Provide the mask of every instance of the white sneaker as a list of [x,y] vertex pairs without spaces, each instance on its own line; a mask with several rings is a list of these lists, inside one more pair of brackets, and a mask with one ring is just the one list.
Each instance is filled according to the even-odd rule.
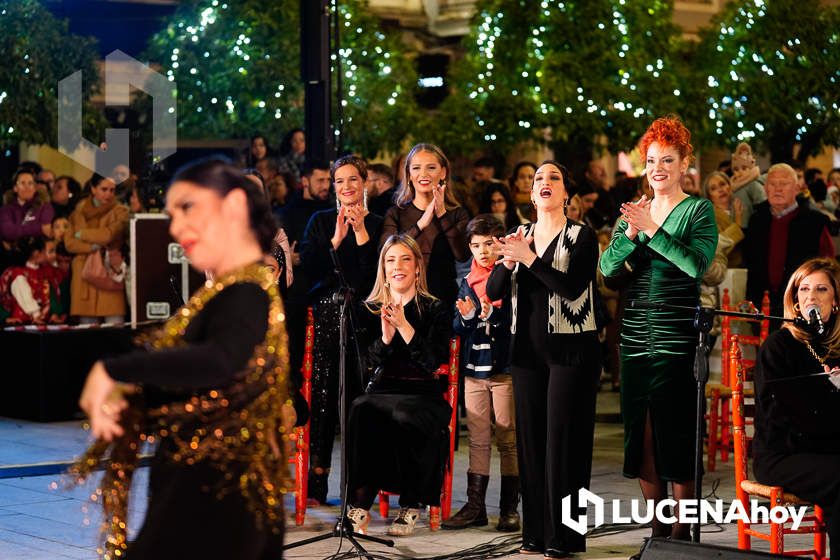
[[361,508],[351,508],[347,513],[347,517],[352,524],[353,533],[354,532],[362,534],[367,534],[367,528],[370,522],[370,516],[368,511]]
[[387,531],[388,535],[395,536],[407,536],[413,534],[414,529],[420,516],[420,510],[415,508],[402,507],[399,512],[395,520]]

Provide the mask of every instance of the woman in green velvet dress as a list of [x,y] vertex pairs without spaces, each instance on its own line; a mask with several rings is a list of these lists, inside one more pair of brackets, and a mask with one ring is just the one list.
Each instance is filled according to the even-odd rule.
[[[625,308],[620,343],[622,370],[621,398],[625,430],[625,457],[623,475],[639,479],[644,498],[657,502],[668,497],[667,483],[672,482],[674,499],[693,498],[696,385],[693,376],[693,363],[697,336],[691,313],[647,309]],[[653,123],[640,142],[646,165],[645,173],[654,193],[651,200],[644,196],[636,202],[622,205],[622,215],[609,246],[601,257],[600,266],[605,276],[615,276],[628,267],[633,275],[626,299],[649,301],[685,306],[698,305],[700,280],[714,257],[718,236],[713,207],[710,201],[685,194],[680,186],[692,156],[689,132],[677,118],[660,118]],[[654,519],[651,536],[687,539],[689,526],[676,523],[670,527]]]

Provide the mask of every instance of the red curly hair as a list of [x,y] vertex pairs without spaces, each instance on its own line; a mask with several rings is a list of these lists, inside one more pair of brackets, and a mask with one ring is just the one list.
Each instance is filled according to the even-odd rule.
[[652,143],[657,142],[661,145],[675,147],[680,155],[682,159],[688,158],[690,164],[692,160],[694,151],[691,142],[691,133],[677,116],[667,116],[656,119],[649,127],[640,140],[639,144],[641,155],[642,163],[646,162],[647,153],[648,149]]

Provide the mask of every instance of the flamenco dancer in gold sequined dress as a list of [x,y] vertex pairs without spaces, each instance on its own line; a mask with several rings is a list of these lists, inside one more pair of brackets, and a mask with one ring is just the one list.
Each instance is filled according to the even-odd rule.
[[[159,331],[141,339],[146,350],[98,362],[91,369],[79,403],[88,416],[96,442],[71,472],[82,481],[104,455],[111,459],[97,495],[105,510],[103,558],[154,559],[280,559],[283,528],[282,498],[286,488],[287,466],[282,441],[281,408],[287,399],[288,354],[282,304],[270,275],[259,263],[270,248],[275,233],[268,204],[261,192],[240,172],[223,161],[212,158],[178,172],[167,194],[167,211],[171,217],[170,233],[182,245],[194,268],[210,271],[216,280],[205,285]],[[147,516],[134,542],[126,542],[126,517],[130,486],[143,440],[159,444],[151,464]]]

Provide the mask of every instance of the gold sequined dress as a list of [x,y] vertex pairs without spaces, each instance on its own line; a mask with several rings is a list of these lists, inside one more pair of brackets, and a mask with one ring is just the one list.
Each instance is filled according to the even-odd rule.
[[[275,289],[256,264],[201,288],[163,329],[146,340],[147,350],[105,360],[106,371],[116,380],[141,386],[142,394],[122,417],[126,435],[110,446],[98,441],[71,472],[84,479],[94,461],[107,454],[119,464],[108,469],[98,495],[105,504],[106,520],[102,558],[155,559],[280,559],[283,530],[282,496],[287,484],[287,465],[281,444],[280,407],[286,400],[288,360],[282,305]],[[136,466],[136,452],[143,440],[159,442],[150,468],[147,513],[142,527],[133,542],[126,543],[125,526],[131,476]]]

